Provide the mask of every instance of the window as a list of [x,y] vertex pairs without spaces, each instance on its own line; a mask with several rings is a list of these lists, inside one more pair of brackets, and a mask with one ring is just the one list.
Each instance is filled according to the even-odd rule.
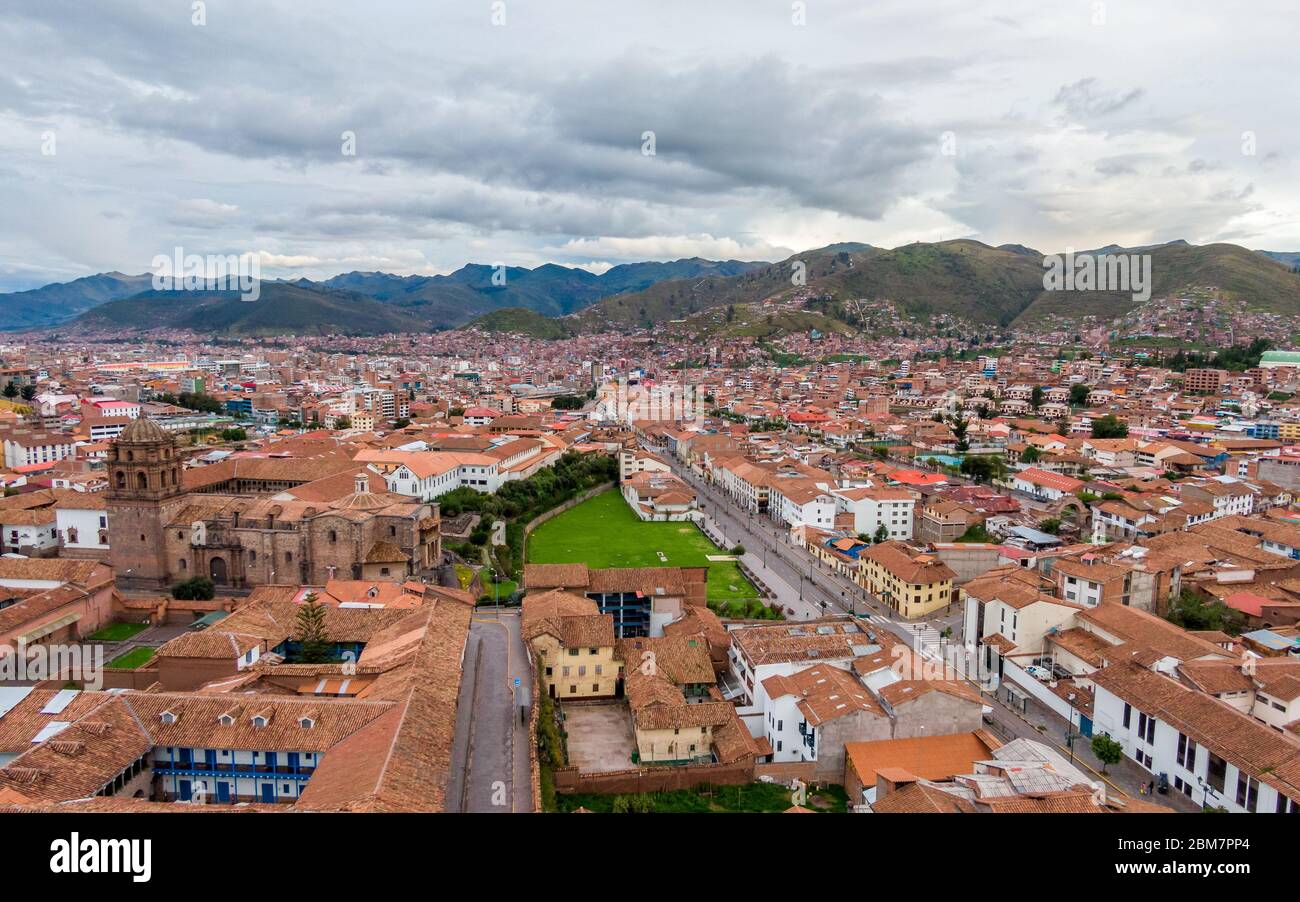
[[592,692],[595,693],[599,692],[600,687],[598,683],[594,683],[593,685],[592,683]]
[[284,559],[286,563],[291,563],[293,559],[291,552],[287,551],[284,554]]
[[1259,783],[1256,779],[1245,774],[1239,774],[1236,797],[1237,804],[1245,808],[1250,812],[1255,812],[1257,807]]
[[1180,733],[1179,735],[1176,759],[1178,764],[1189,770],[1193,770],[1195,761],[1196,749],[1196,743],[1185,735]]
[[1226,761],[1211,752],[1208,757],[1207,776],[1207,784],[1218,793],[1223,793],[1226,779]]

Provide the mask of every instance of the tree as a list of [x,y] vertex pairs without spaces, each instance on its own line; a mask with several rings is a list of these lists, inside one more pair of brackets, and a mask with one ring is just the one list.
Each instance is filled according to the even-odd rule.
[[1037,446],[1029,445],[1019,456],[1020,462],[1030,464],[1040,461],[1042,455]]
[[731,550],[731,554],[736,557],[742,557],[746,552],[745,547],[741,544],[736,544]]
[[1041,385],[1034,385],[1031,392],[1030,403],[1031,407],[1036,411],[1042,406],[1045,401],[1045,392]]
[[247,439],[247,432],[242,428],[230,428],[222,430],[220,434],[221,439],[228,442],[243,441]]
[[1206,601],[1185,590],[1172,602],[1167,617],[1169,621],[1187,630],[1198,631],[1220,631],[1233,635],[1239,635],[1245,627],[1245,619],[1242,613],[1217,600]]
[[310,592],[305,597],[297,612],[296,619],[297,640],[300,646],[298,660],[302,663],[326,663],[329,659],[329,644],[325,632],[325,608],[314,592]]
[[399,418],[393,422],[392,426],[396,430],[403,429],[410,425],[411,421],[406,418]]
[[352,428],[352,423],[349,417],[345,416],[340,416],[335,419],[334,428],[337,430],[346,430]]
[[1120,420],[1113,414],[1107,414],[1092,421],[1092,437],[1097,439],[1118,438],[1128,437],[1128,427],[1126,423]]
[[3,390],[4,397],[12,399],[20,393],[12,380],[7,382]]
[[969,423],[964,416],[958,415],[954,415],[949,420],[950,427],[956,440],[955,447],[958,452],[964,452],[968,450],[970,446],[967,438],[967,434]]
[[36,393],[36,387],[31,384],[27,384],[21,387],[20,394],[23,400],[29,401],[33,399]]
[[584,398],[574,395],[562,395],[553,399],[551,403],[552,409],[561,410],[580,410],[584,403]]
[[1091,388],[1085,384],[1081,383],[1076,383],[1070,388],[1069,402],[1072,407],[1086,406],[1088,397],[1091,392]]
[[215,398],[203,393],[194,393],[182,392],[175,402],[178,406],[197,411],[212,413],[221,413],[223,409],[222,403]]
[[970,525],[956,541],[959,543],[991,543],[994,539],[982,523],[975,523]]
[[990,482],[1004,475],[1006,469],[1004,461],[1000,458],[992,455],[972,455],[964,458],[960,467],[960,471],[978,482]]
[[1123,758],[1123,746],[1118,742],[1107,735],[1098,733],[1091,739],[1091,748],[1093,753],[1103,765],[1101,773],[1107,774],[1106,766],[1117,764]]
[[173,598],[180,600],[211,600],[215,594],[214,582],[207,576],[196,576],[187,580],[178,582],[174,584],[171,591]]
[[1042,521],[1038,524],[1038,529],[1043,532],[1052,535],[1058,535],[1061,525],[1061,520],[1057,518],[1049,518]]
[[878,526],[873,536],[874,543],[878,544],[887,541],[889,537],[889,532],[887,527],[884,523],[878,524]]

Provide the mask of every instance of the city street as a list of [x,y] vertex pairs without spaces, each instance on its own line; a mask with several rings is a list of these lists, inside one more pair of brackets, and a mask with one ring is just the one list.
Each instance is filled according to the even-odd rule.
[[448,791],[447,810],[480,813],[530,812],[532,808],[530,769],[530,738],[519,708],[531,698],[531,674],[520,634],[520,621],[517,611],[496,611],[487,607],[475,613],[467,644],[457,711],[457,722]]
[[[788,533],[766,517],[739,510],[726,495],[663,452],[650,447],[667,461],[675,474],[690,484],[697,492],[704,509],[706,530],[722,538],[725,547],[741,544],[747,549],[743,561],[774,590],[784,607],[793,608],[796,614],[785,613],[789,619],[808,619],[852,613],[891,631],[928,657],[935,657],[947,643],[962,642],[962,608],[953,604],[941,616],[924,623],[910,623],[900,618],[865,590],[836,573],[787,540]],[[1022,715],[982,690],[991,729],[1003,742],[1016,738],[1028,738],[1051,745],[1074,760],[1081,770],[1123,796],[1138,797],[1138,788],[1150,776],[1133,762],[1125,758],[1103,776],[1085,738],[1068,739],[1069,727],[1064,720],[1031,700],[1029,709]],[[1149,799],[1182,810],[1199,810],[1188,798],[1173,793]],[[953,631],[946,641],[940,637],[945,626]]]

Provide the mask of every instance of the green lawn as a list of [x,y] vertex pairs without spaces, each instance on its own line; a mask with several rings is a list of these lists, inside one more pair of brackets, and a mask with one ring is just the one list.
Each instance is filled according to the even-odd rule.
[[494,600],[498,597],[503,601],[518,590],[518,584],[513,580],[503,580],[499,582],[494,581],[490,577],[484,581],[484,595],[493,598]]
[[734,561],[710,562],[706,556],[728,553],[718,549],[690,522],[644,522],[635,515],[617,490],[609,490],[546,522],[531,533],[527,546],[527,560],[531,563],[585,563],[594,568],[629,567],[709,567],[707,597],[712,601],[758,598],[758,591],[742,574]]
[[122,641],[132,637],[148,628],[148,623],[113,622],[109,624],[87,637],[88,641],[113,642]]
[[[563,795],[557,796],[557,809],[562,812],[570,812],[580,807],[596,813],[612,813],[616,808],[632,810],[647,809],[652,813],[780,813],[793,806],[791,789],[781,784],[756,782],[739,786],[709,786],[696,789],[623,796],[588,794]],[[847,812],[847,797],[841,785],[831,785],[809,790],[802,807],[818,812]]]
[[111,668],[119,668],[132,669],[142,666],[152,658],[157,649],[147,646],[138,646],[130,651],[115,658],[106,665]]

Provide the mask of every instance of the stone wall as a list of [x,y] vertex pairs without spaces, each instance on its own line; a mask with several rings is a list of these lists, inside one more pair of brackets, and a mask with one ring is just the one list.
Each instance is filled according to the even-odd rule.
[[583,773],[575,766],[555,769],[556,792],[563,794],[631,794],[694,789],[702,785],[744,785],[755,781],[755,765],[751,759],[726,765],[710,764],[654,767],[595,773]]

